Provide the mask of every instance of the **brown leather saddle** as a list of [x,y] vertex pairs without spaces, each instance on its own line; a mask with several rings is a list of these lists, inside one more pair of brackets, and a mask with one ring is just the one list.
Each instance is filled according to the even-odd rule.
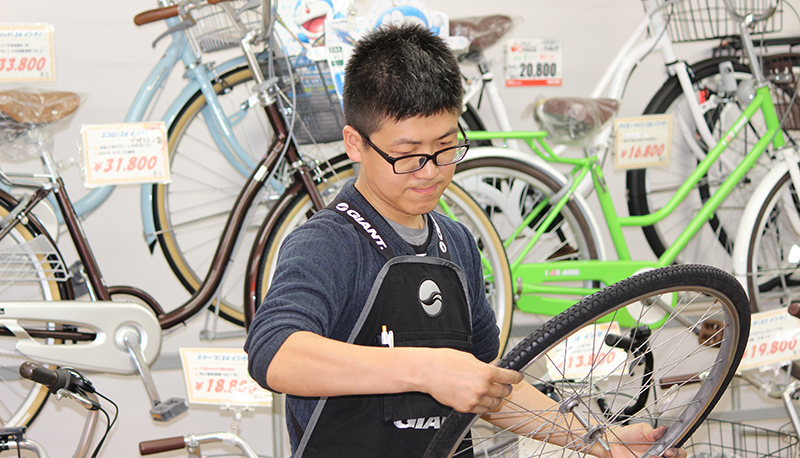
[[6,117],[23,124],[37,124],[50,123],[61,119],[75,111],[80,103],[80,98],[77,94],[69,92],[51,91],[27,88],[0,91],[0,112]]

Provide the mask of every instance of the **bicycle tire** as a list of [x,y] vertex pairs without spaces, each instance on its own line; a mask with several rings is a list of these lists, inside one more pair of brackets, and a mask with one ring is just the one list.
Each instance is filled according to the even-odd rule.
[[[50,392],[45,386],[11,375],[1,377],[4,387],[0,392],[0,421],[3,427],[29,426],[35,419],[47,401]],[[10,275],[0,280],[0,289],[4,301],[27,300],[63,300],[71,298],[71,291],[66,281],[47,280],[27,282],[9,280],[11,274],[6,271],[4,275]],[[45,230],[31,214],[26,222],[21,222],[8,234],[0,240],[0,251],[7,254],[15,247],[40,237],[52,240]],[[44,262],[45,268],[53,268],[53,264],[31,250],[23,250],[29,253],[14,258],[14,264],[6,264],[9,259],[3,261],[3,265],[16,265],[14,275],[18,278],[26,276],[22,268],[29,267],[28,271],[41,273],[39,268],[30,266]],[[17,368],[24,360],[22,355],[15,355],[16,336],[4,336],[0,360],[0,366],[15,374]],[[5,218],[18,203],[14,198],[0,191],[0,219]],[[30,263],[25,263],[25,258],[30,258]],[[54,370],[56,366],[46,366]]]
[[[467,192],[455,184],[451,184],[445,192],[442,198],[451,209],[453,217],[467,226],[475,237],[483,256],[489,267],[484,264],[484,275],[486,279],[487,297],[494,311],[500,334],[500,355],[504,351],[511,327],[513,304],[513,298],[511,274],[501,240],[496,230],[477,204]],[[262,257],[258,272],[256,289],[259,305],[264,298],[276,264],[280,246],[287,235],[308,218],[311,204],[306,192],[295,197],[295,201],[280,215],[274,228],[269,235],[265,253]],[[445,213],[440,205],[436,210]],[[336,196],[330,195],[329,200]]]
[[[667,375],[686,375],[686,370],[709,371],[701,386],[676,384],[665,400],[650,402],[626,421],[657,421],[668,426],[667,433],[642,456],[659,456],[667,448],[680,446],[708,415],[732,379],[746,346],[750,323],[748,301],[743,289],[734,277],[717,268],[699,265],[673,265],[635,275],[593,294],[548,322],[511,350],[500,362],[500,366],[525,373],[528,379],[553,388],[554,404],[543,412],[533,412],[533,416],[545,416],[549,422],[561,420],[549,414],[561,415],[560,406],[570,412],[579,407],[608,443],[615,442],[610,428],[621,423],[615,415],[630,404],[632,393],[625,392],[628,388],[634,392],[641,389],[640,378],[645,375],[633,364],[642,359],[634,350],[646,348],[653,352],[658,365],[654,367],[648,391]],[[709,298],[706,310],[697,312],[705,318],[723,318],[724,330],[720,346],[705,346],[700,343],[688,344],[696,338],[692,330],[669,324],[652,330],[651,334],[629,348],[633,356],[622,350],[625,359],[610,358],[614,351],[602,348],[595,353],[592,335],[600,336],[603,343],[609,333],[599,328],[613,319],[615,311],[634,303],[658,299],[663,297],[673,301],[673,313],[684,313],[689,310],[687,300],[697,303],[700,299]],[[429,446],[424,457],[437,458],[452,456],[477,419],[477,415],[451,412]],[[568,367],[568,349],[575,344],[567,339],[582,329],[590,331],[589,336],[589,355],[596,355],[583,376],[565,373],[556,368],[556,358],[562,367]],[[536,456],[548,453],[540,448],[540,443],[526,439],[507,444],[502,452],[515,452],[514,456],[529,456],[526,451],[531,449]],[[596,434],[576,438],[580,441],[550,451],[562,454],[593,445]],[[614,403],[608,414],[601,415],[597,409],[589,407],[602,395]],[[472,444],[485,443],[488,439],[472,435]],[[611,380],[611,370],[619,370],[619,380]],[[544,426],[538,440],[547,440]],[[612,391],[604,391],[607,380]],[[587,453],[584,448],[576,454],[583,456]],[[547,371],[548,360],[555,369]],[[508,435],[508,431],[499,431],[498,436]],[[675,404],[678,399],[684,404],[680,408]],[[560,348],[564,356],[555,354]],[[631,383],[626,383],[625,377],[630,377]],[[566,432],[575,438],[576,432]],[[476,450],[475,456],[485,456]]]
[[[673,140],[670,166],[628,170],[626,175],[629,215],[648,215],[663,207],[681,184],[687,181],[700,159],[689,148],[687,138],[681,132],[681,118],[692,129],[691,136],[699,138],[685,104],[684,93],[674,75],[660,89],[645,108],[644,114],[673,114]],[[653,225],[642,227],[646,239],[655,256],[661,256],[687,226],[699,209],[728,175],[731,167],[735,167],[765,131],[763,118],[755,117],[731,144],[696,187],[696,192],[690,194],[670,215]],[[728,197],[722,205],[682,251],[676,261],[681,262],[701,262],[729,270],[734,239],[742,211],[753,189],[753,184],[766,174],[771,160],[764,153],[754,168]],[[700,105],[705,111],[705,118],[715,138],[720,138],[737,119],[743,108],[734,94],[723,94],[719,64],[724,61],[732,61],[736,82],[752,78],[749,67],[731,57],[724,59],[710,59],[693,65],[695,93],[708,100]],[[698,140],[697,144],[703,156],[712,146]],[[728,160],[728,167],[722,160]]]
[[[796,224],[796,219],[800,213],[800,200],[788,171],[776,181],[771,190],[762,201],[748,242],[746,283],[752,312],[761,312],[789,306],[791,302],[796,302],[797,295],[800,290],[800,279],[796,275],[798,266],[797,249],[800,244],[800,229]],[[800,378],[800,364],[793,362],[790,373],[796,378]]]

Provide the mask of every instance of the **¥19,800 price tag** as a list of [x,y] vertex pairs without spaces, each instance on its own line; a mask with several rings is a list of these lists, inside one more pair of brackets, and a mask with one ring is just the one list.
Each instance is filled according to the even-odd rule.
[[562,44],[560,39],[509,39],[506,43],[506,86],[510,87],[517,86],[560,86],[562,82]]
[[552,379],[556,380],[564,378],[577,378],[585,376],[590,373],[600,376],[616,374],[621,374],[625,367],[626,354],[623,350],[611,347],[605,344],[605,337],[609,334],[620,335],[620,328],[617,322],[601,323],[588,326],[580,330],[547,353],[547,361],[548,373]]
[[615,118],[615,168],[622,169],[644,168],[651,166],[669,166],[672,140],[672,115],[652,115],[630,118]]
[[244,406],[271,406],[272,394],[259,386],[249,375],[247,368],[247,354],[240,348],[181,348],[180,352],[189,401],[193,403],[219,405]]
[[739,370],[747,370],[770,364],[782,363],[800,358],[800,319],[789,314],[786,308],[753,314],[751,318],[751,327],[747,347],[739,366]]
[[164,122],[146,122],[90,125],[83,125],[81,129],[81,137],[84,160],[84,180],[87,187],[136,183],[166,183],[170,182],[166,130]]
[[55,81],[54,51],[53,40],[53,26],[48,24],[0,24],[0,83],[7,82],[38,81]]

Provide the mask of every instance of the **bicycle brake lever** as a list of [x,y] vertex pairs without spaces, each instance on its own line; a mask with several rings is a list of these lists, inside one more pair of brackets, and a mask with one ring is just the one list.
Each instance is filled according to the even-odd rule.
[[186,30],[194,26],[196,22],[191,15],[187,15],[182,22],[176,25],[171,27],[155,39],[152,44],[152,47],[155,48],[158,42],[165,37],[174,33]]

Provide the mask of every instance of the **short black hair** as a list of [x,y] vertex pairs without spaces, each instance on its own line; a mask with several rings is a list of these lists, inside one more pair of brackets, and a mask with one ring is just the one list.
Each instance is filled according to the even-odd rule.
[[398,26],[381,26],[358,41],[346,66],[343,94],[343,108],[347,123],[366,136],[378,130],[385,119],[399,121],[417,116],[427,117],[446,112],[461,113],[463,98],[462,78],[457,60],[445,41],[421,25],[408,23]]

